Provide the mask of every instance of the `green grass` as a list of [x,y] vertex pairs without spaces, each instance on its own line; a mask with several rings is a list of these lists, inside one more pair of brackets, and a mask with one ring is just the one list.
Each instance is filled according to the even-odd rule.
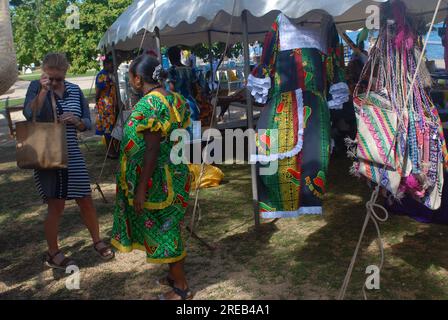
[[[265,221],[258,233],[254,230],[251,200],[250,167],[243,165],[220,166],[225,174],[224,182],[217,188],[201,190],[199,200],[200,205],[195,232],[217,249],[212,252],[185,233],[187,249],[186,271],[191,286],[197,293],[197,299],[335,299],[354,251],[365,215],[365,202],[371,193],[365,184],[347,174],[350,163],[344,156],[332,159],[323,217],[308,216],[297,219],[280,220],[274,224]],[[0,299],[152,299],[165,290],[154,284],[154,280],[165,274],[166,267],[145,264],[143,253],[118,254],[113,262],[101,263],[91,250],[88,232],[83,227],[76,205],[69,203],[61,224],[60,237],[62,249],[78,261],[82,272],[81,291],[69,291],[64,288],[66,274],[49,271],[41,266],[40,258],[46,247],[42,232],[46,208],[39,201],[30,171],[18,170],[15,165],[13,147],[0,147],[0,242],[2,246],[0,253]],[[367,293],[370,299],[448,299],[448,252],[445,246],[448,226],[420,224],[406,217],[392,216],[388,222],[381,224],[386,258],[381,278],[381,290]],[[364,239],[347,293],[346,299],[362,299],[361,287],[366,279],[365,271],[367,266],[379,263],[379,252],[376,246],[376,234],[371,224]],[[110,237],[113,220],[116,162],[107,161],[101,184],[109,203],[103,203],[95,191],[94,196],[103,236]],[[82,145],[93,181],[98,177],[104,157],[104,147],[90,140],[88,150]],[[190,225],[191,209],[186,216],[185,224]]]
[[[21,99],[15,99],[11,100],[11,98],[8,103],[9,106],[18,106],[23,105],[25,99],[23,98]],[[3,111],[5,109],[6,105],[6,100],[0,100],[0,111]]]
[[[95,93],[94,89],[90,90],[91,89],[85,89],[83,90],[82,90],[86,98],[90,101],[95,98]],[[25,99],[23,98],[21,99],[17,99],[9,100],[9,106],[19,106],[23,105]],[[0,111],[2,111],[4,110],[6,105],[6,101],[4,100],[0,100]]]
[[31,74],[27,74],[19,75],[19,80],[24,81],[31,81],[40,79],[41,75],[41,73],[42,72],[38,71]]
[[[19,75],[19,80],[26,81],[31,81],[40,79],[41,75],[41,71],[39,69],[32,74],[29,74]],[[67,73],[67,79],[78,77],[90,77],[96,75],[98,71],[94,70],[89,70],[89,71],[83,74],[81,74]]]

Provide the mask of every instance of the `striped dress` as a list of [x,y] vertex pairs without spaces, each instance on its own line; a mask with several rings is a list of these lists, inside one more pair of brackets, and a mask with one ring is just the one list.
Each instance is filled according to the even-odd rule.
[[[45,201],[51,198],[70,200],[83,198],[91,194],[90,180],[85,161],[78,144],[77,131],[75,125],[67,124],[66,136],[67,138],[68,162],[68,168],[59,170],[35,170],[34,175],[36,186],[41,197]],[[83,105],[85,101],[83,94],[79,86],[65,81],[65,91],[62,99],[56,95],[57,110],[59,115],[65,112],[70,112],[83,119],[84,123],[89,127],[90,117],[89,113]]]

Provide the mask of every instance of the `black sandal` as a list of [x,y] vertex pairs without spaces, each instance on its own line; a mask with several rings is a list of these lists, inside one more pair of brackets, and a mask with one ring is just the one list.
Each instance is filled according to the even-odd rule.
[[49,252],[46,253],[45,262],[47,266],[55,269],[66,270],[68,266],[72,265],[76,265],[75,261],[66,257],[65,256],[61,251],[58,251],[57,253],[52,256]]
[[[194,296],[194,294],[188,287],[186,290],[182,290],[176,287],[173,287],[173,292],[183,300],[192,300]],[[159,296],[159,300],[169,300],[165,298],[165,294],[164,296],[163,294]]]
[[[100,256],[103,260],[110,260],[114,258],[115,257],[115,253],[114,252],[104,241],[101,240],[93,244],[94,249]],[[102,246],[97,246],[100,245]]]

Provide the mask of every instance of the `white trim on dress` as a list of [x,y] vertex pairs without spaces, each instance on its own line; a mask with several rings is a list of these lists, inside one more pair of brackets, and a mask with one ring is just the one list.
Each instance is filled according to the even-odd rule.
[[272,162],[285,159],[287,158],[291,158],[295,156],[300,153],[303,147],[304,125],[304,109],[303,94],[302,89],[295,90],[297,103],[298,123],[297,143],[293,149],[287,152],[275,154],[268,155],[257,155],[251,154],[250,160],[252,163],[257,162]]

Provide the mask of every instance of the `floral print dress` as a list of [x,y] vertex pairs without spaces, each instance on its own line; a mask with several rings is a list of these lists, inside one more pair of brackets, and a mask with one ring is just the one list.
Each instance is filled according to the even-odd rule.
[[99,98],[96,104],[97,115],[96,118],[96,134],[110,138],[116,119],[115,101],[114,100],[116,96],[116,88],[114,83],[109,73],[103,69],[103,70],[99,72],[96,78],[96,87],[100,92]]

